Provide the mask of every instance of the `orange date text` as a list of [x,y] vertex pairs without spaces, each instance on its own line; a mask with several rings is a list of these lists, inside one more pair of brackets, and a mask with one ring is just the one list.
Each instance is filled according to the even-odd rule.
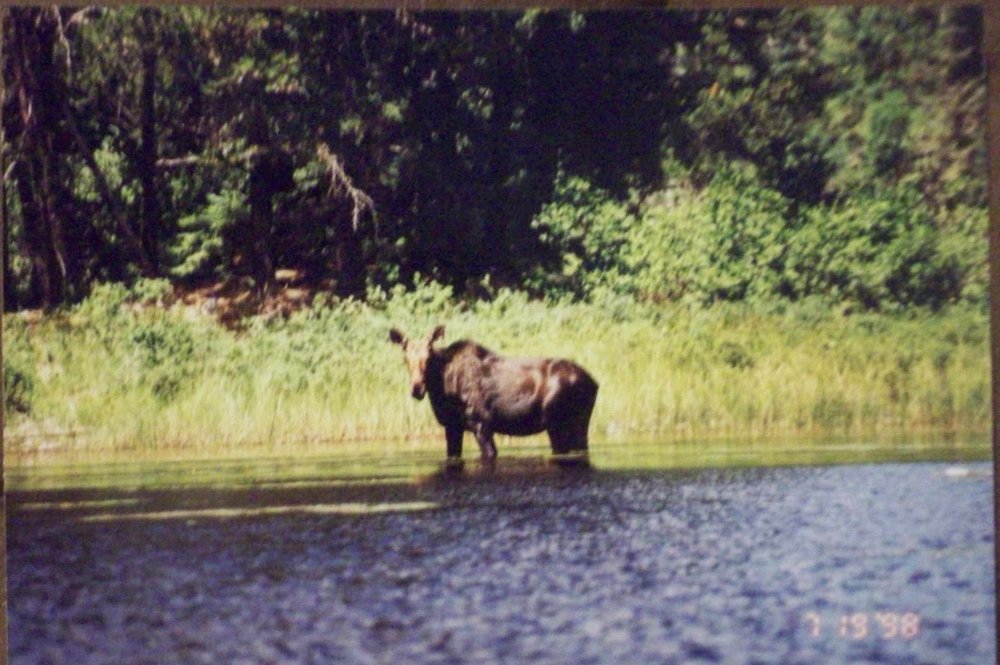
[[809,611],[802,616],[802,625],[808,635],[815,638],[834,637],[858,641],[868,639],[899,640],[911,640],[917,638],[920,633],[920,615],[913,612],[880,611],[844,613],[832,615],[825,615]]

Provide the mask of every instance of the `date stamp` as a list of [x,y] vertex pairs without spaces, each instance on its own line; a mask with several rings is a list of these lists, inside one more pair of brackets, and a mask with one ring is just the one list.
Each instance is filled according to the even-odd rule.
[[843,613],[824,616],[817,612],[809,611],[802,616],[802,625],[809,635],[814,638],[834,637],[858,641],[868,639],[897,640],[913,640],[919,636],[921,628],[921,619],[919,614],[912,612],[897,612],[891,611]]

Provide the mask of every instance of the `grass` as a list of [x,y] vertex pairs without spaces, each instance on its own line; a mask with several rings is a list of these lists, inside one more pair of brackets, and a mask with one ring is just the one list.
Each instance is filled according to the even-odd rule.
[[467,337],[510,355],[555,355],[573,358],[589,369],[602,385],[590,432],[594,443],[652,437],[673,442],[721,436],[762,439],[767,437],[985,431],[991,426],[988,315],[978,307],[958,306],[936,312],[843,315],[814,302],[753,307],[741,304],[698,307],[681,304],[642,304],[610,294],[594,304],[533,302],[519,293],[500,289],[493,301],[459,302],[444,288],[428,286],[413,292],[374,293],[368,301],[323,302],[279,320],[252,319],[237,332],[179,307],[135,306],[128,291],[109,285],[78,307],[39,317],[8,315],[4,324],[8,418],[5,438],[9,462],[16,464],[47,448],[55,452],[143,451],[151,454],[232,456],[247,450],[276,450],[370,440],[408,442],[441,439],[428,404],[411,400],[399,349],[387,340],[390,325],[420,336],[440,322],[447,326],[445,342]]

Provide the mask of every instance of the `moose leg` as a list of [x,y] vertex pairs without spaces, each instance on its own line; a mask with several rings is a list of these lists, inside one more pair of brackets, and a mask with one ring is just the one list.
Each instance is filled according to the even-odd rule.
[[588,448],[588,433],[590,420],[596,400],[597,386],[590,381],[581,385],[551,412],[548,430],[553,453],[558,454],[573,452],[585,452]]
[[460,426],[450,426],[446,428],[446,434],[447,456],[450,458],[457,457],[461,457],[464,429]]
[[575,451],[587,451],[587,433],[584,427],[582,434],[578,425],[571,423],[566,423],[551,427],[548,431],[552,450],[554,454],[564,454]]
[[487,459],[494,459],[497,455],[493,434],[487,426],[481,423],[477,423],[474,428],[474,432],[480,448],[482,458]]

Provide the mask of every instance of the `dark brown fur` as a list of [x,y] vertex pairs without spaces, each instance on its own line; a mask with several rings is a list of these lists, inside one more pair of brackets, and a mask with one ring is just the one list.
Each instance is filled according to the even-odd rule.
[[589,421],[596,399],[598,384],[582,367],[568,360],[545,358],[510,358],[499,355],[474,342],[458,341],[443,349],[434,349],[433,343],[444,334],[440,325],[426,340],[412,341],[397,330],[390,331],[390,339],[403,347],[410,374],[412,395],[419,400],[427,393],[437,420],[445,429],[448,457],[461,456],[463,432],[470,431],[475,435],[483,457],[496,457],[494,433],[521,436],[547,431],[555,454],[587,450]]

